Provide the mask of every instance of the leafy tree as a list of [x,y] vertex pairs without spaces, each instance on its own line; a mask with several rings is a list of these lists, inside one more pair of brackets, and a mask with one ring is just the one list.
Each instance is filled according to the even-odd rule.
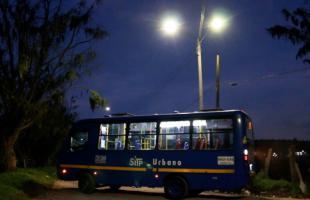
[[[76,80],[91,69],[89,62],[96,57],[90,43],[102,39],[108,34],[100,28],[92,25],[91,17],[95,8],[99,2],[98,0],[94,2],[90,3],[86,0],[73,1],[53,0],[1,0],[0,3],[0,137],[3,162],[6,170],[11,170],[16,168],[16,155],[14,150],[14,146],[21,133],[48,114],[51,100],[57,98],[64,96],[65,92],[72,84]],[[69,6],[70,2],[73,6]]]
[[298,8],[291,12],[286,9],[281,10],[283,15],[284,15],[285,19],[288,23],[288,25],[276,25],[269,28],[266,30],[275,38],[281,38],[288,39],[293,45],[297,45],[300,47],[297,53],[296,58],[298,59],[302,59],[304,63],[310,64],[310,59],[306,57],[309,55],[310,49],[310,10],[307,8]]
[[21,134],[18,139],[15,146],[15,150],[17,157],[19,166],[28,167],[39,167],[44,166],[50,164],[55,164],[57,154],[59,151],[67,134],[68,134],[72,124],[75,120],[77,115],[74,111],[75,104],[71,101],[72,106],[65,105],[65,100],[61,98],[59,99],[53,99],[48,103],[50,109],[38,120],[30,127]]

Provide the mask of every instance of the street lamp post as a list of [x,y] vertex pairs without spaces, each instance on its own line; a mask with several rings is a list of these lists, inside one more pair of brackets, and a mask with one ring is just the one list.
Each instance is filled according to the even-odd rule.
[[[204,91],[203,86],[202,65],[202,43],[203,41],[206,37],[206,33],[203,34],[203,29],[206,28],[204,23],[205,19],[205,8],[203,5],[200,18],[199,32],[198,36],[196,50],[197,55],[198,73],[199,95],[199,110],[202,111],[204,110]],[[164,18],[161,24],[161,29],[165,35],[170,36],[175,36],[178,32],[180,28],[181,24],[178,20],[177,18],[170,16],[165,18]],[[213,32],[218,33],[222,31],[226,26],[228,21],[222,16],[216,15],[211,18],[211,19],[208,24],[208,26]],[[218,64],[217,71],[217,94],[216,107],[219,108],[219,66]],[[217,57],[217,63],[219,63],[219,57]]]
[[[206,33],[203,37],[202,33],[203,25],[204,27],[205,9],[203,5],[202,7],[201,16],[200,20],[199,33],[197,41],[197,49],[198,69],[199,90],[199,107],[200,111],[204,111],[204,103],[203,99],[204,93],[203,87],[202,70],[201,50],[201,46],[202,42],[206,37]],[[227,20],[222,17],[222,16],[217,15],[212,17],[209,23],[209,27],[213,32],[218,33],[222,31],[227,25]],[[220,99],[219,93],[220,95],[219,86],[220,86],[219,79],[220,68],[219,63],[219,55],[217,55],[216,60],[216,108],[218,109],[220,106]]]
[[202,30],[204,25],[205,9],[203,6],[202,8],[200,22],[199,30],[199,34],[197,40],[197,48],[196,46],[197,53],[198,69],[198,73],[199,91],[199,109],[200,111],[204,110],[203,90],[203,86],[202,69],[202,65],[201,50],[201,46],[203,38],[202,37]]
[[220,58],[219,54],[217,54],[216,59],[216,109],[220,109]]

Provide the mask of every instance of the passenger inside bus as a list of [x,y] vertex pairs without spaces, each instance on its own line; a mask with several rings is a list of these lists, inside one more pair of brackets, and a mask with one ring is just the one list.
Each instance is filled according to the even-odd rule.
[[213,145],[214,149],[218,149],[222,148],[222,143],[223,145],[221,138],[219,136],[215,136],[213,140]]
[[189,144],[186,140],[184,143],[184,147],[183,148],[184,150],[188,150],[189,148]]
[[136,139],[134,142],[134,149],[137,150],[141,150],[141,143],[139,139]]
[[176,149],[183,149],[182,145],[182,141],[180,135],[177,135],[176,142]]
[[196,143],[195,148],[197,150],[201,150],[206,149],[207,145],[206,144],[206,140],[203,136],[202,138],[198,138]]
[[115,141],[115,150],[122,150],[123,149],[123,145],[121,139],[116,138]]

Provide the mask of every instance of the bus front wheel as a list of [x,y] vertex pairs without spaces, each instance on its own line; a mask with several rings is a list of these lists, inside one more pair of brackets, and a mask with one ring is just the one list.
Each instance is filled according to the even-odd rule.
[[93,193],[96,188],[96,184],[95,180],[93,176],[87,173],[83,173],[85,174],[81,174],[78,181],[78,187],[80,192],[88,194]]
[[174,176],[166,179],[164,183],[164,192],[168,199],[181,199],[185,197],[188,193],[188,185],[185,179],[180,176]]

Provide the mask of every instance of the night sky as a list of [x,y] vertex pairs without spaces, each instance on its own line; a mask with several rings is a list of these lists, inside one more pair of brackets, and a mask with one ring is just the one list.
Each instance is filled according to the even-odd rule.
[[[266,28],[276,24],[286,24],[280,10],[284,8],[291,9],[304,5],[305,0],[208,0],[204,1],[190,0],[105,0],[95,13],[95,22],[110,33],[110,37],[94,45],[98,55],[94,64],[97,68],[90,77],[85,77],[77,86],[92,88],[96,90],[109,101],[111,108],[110,113],[100,110],[93,112],[89,109],[88,100],[85,95],[79,98],[78,105],[79,118],[88,118],[99,117],[105,114],[128,112],[138,115],[161,113],[170,113],[176,110],[182,112],[199,111],[196,45],[202,2],[206,8],[206,21],[216,10],[226,14],[230,20],[230,24],[223,33],[215,34],[205,29],[207,35],[203,45],[203,56],[204,102],[206,108],[215,108],[215,57],[218,52],[221,56],[221,108],[226,109],[240,109],[246,111],[253,119],[256,137],[260,139],[297,139],[310,140],[310,70],[303,70],[308,66],[295,58],[297,48],[285,40],[275,40],[267,33]],[[166,37],[158,28],[163,15],[177,15],[182,23],[181,32],[175,37]],[[79,95],[79,90],[75,89],[72,94]]]

